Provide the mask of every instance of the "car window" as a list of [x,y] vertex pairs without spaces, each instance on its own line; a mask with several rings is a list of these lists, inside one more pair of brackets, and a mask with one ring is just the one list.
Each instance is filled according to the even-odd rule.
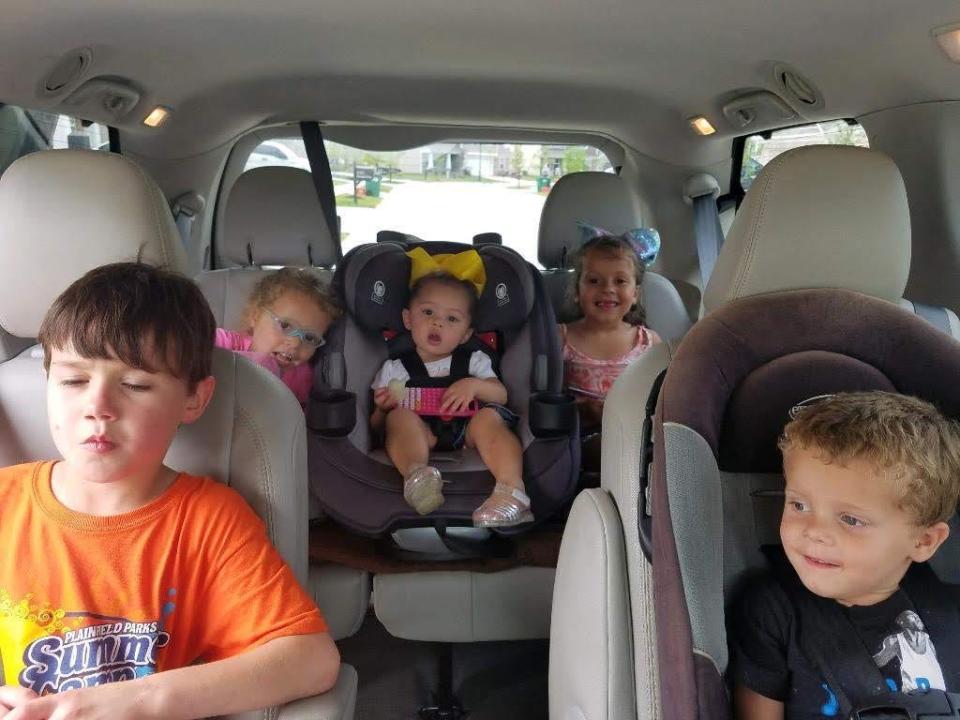
[[746,191],[764,166],[775,157],[787,150],[801,146],[829,144],[870,147],[865,130],[858,123],[842,120],[838,120],[795,127],[773,132],[767,137],[760,135],[749,136],[745,139],[740,176],[741,187]]
[[11,105],[0,105],[0,174],[17,158],[37,150],[55,148],[77,148],[109,150],[108,128],[96,123],[90,123],[66,115],[26,109]]
[[[378,230],[394,230],[432,241],[444,240],[470,243],[474,235],[485,232],[501,233],[505,245],[515,249],[531,262],[536,262],[538,229],[543,201],[555,181],[565,174],[587,170],[613,172],[611,162],[600,149],[585,145],[488,143],[453,141],[436,143],[399,152],[374,152],[325,141],[333,177],[344,252],[360,244],[374,242]],[[281,138],[260,143],[250,154],[244,170],[271,164],[310,169],[301,138]]]

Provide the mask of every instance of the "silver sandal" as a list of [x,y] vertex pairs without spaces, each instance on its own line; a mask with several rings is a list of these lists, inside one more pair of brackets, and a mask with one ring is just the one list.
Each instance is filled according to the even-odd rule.
[[444,503],[442,488],[443,483],[439,470],[431,466],[421,464],[412,467],[404,478],[403,493],[405,501],[420,515],[425,515],[434,511]]
[[497,483],[492,493],[479,508],[474,511],[472,518],[474,526],[483,528],[496,527],[509,527],[533,521],[534,517],[530,509],[530,498],[525,492],[505,483]]

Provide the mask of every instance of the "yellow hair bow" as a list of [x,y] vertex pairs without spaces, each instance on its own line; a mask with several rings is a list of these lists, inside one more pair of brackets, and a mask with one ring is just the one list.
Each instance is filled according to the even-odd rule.
[[435,272],[442,272],[447,273],[458,279],[471,283],[475,286],[478,296],[482,294],[486,281],[485,269],[482,260],[477,251],[472,249],[453,254],[443,254],[431,255],[419,247],[405,253],[411,260],[410,286],[425,275]]

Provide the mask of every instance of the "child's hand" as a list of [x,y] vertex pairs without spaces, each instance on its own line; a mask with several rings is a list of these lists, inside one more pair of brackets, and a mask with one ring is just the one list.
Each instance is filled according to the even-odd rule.
[[109,683],[99,686],[74,690],[40,697],[29,690],[7,686],[0,691],[12,691],[4,695],[0,695],[0,705],[5,705],[14,690],[30,694],[32,698],[20,701],[18,705],[2,716],[6,720],[67,720],[71,718],[83,718],[87,720],[141,720],[151,715],[143,707],[141,694],[136,691],[142,688],[131,688],[135,680],[121,683]]
[[388,412],[396,407],[398,403],[395,396],[388,387],[382,387],[374,390],[373,398],[375,406],[383,412]]
[[30,701],[39,697],[34,691],[22,687],[18,685],[5,685],[0,688],[0,717],[4,717],[8,715],[10,711]]
[[469,404],[475,400],[480,381],[475,378],[463,378],[450,385],[443,395],[440,409],[441,413],[446,412],[455,412],[466,410]]

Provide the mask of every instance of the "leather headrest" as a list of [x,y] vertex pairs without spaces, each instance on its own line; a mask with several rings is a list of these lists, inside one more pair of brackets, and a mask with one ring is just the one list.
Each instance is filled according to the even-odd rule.
[[902,296],[909,272],[911,249],[910,219],[904,183],[894,161],[878,151],[848,146],[808,146],[785,152],[766,165],[749,190],[724,243],[704,294],[704,307],[708,312],[741,297],[794,289],[835,288],[852,290],[894,302]]
[[98,150],[44,150],[17,159],[0,178],[0,327],[15,336],[35,338],[45,313],[57,296],[84,273],[103,264],[137,258],[186,273],[189,264],[165,198],[156,184],[131,159]]
[[561,177],[552,188],[543,205],[539,227],[538,256],[540,263],[546,268],[566,268],[566,259],[583,243],[576,221],[580,221],[602,228],[616,235],[644,225],[638,199],[631,191],[624,179],[616,175],[600,172],[576,172]]
[[337,263],[339,256],[336,245],[331,235],[310,173],[298,168],[278,166],[256,168],[245,172],[236,180],[230,191],[225,213],[222,254],[230,262],[242,265],[280,265],[329,267]]

